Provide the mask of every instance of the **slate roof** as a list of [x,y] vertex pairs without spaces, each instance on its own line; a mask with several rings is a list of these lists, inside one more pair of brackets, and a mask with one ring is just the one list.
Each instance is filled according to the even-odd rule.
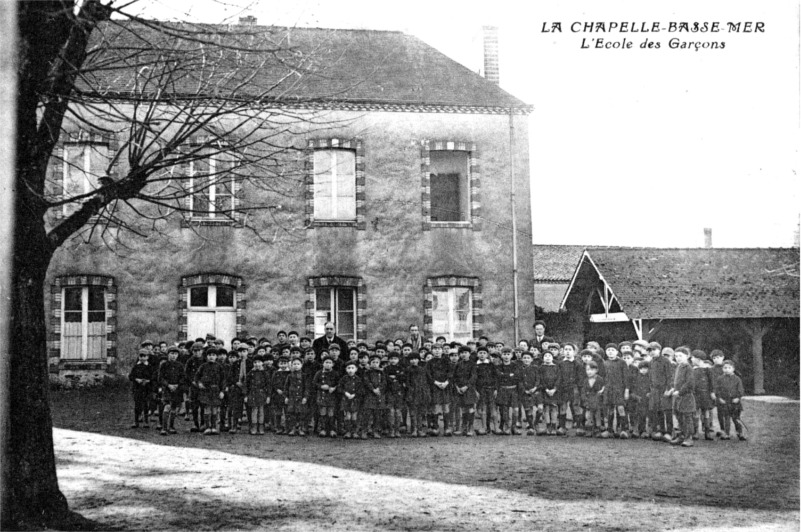
[[[644,248],[599,248],[587,250],[587,254],[611,288],[628,317],[634,319],[754,318],[761,317],[799,317],[799,248],[762,248],[748,249],[704,248],[682,249]],[[582,263],[581,270],[589,266],[586,260]]]
[[[233,89],[240,96],[270,99],[381,105],[457,107],[470,107],[497,112],[508,112],[509,105],[528,113],[529,108],[524,102],[415,37],[395,31],[354,30],[235,25],[206,25],[154,22],[147,23],[161,25],[159,29],[131,21],[112,21],[101,26],[94,34],[93,45],[102,44],[90,59],[92,65],[102,66],[89,74],[84,90],[91,86],[100,92],[124,94],[136,88],[137,71],[142,87],[142,66],[154,60],[178,59],[178,65],[187,66],[186,71],[166,82],[152,84],[153,88],[160,87],[168,95],[195,94],[200,83],[206,95],[230,94]],[[225,50],[212,46],[210,42],[224,42]],[[178,33],[190,38],[177,39]]]
[[547,282],[554,283],[568,283],[571,279],[582,256],[583,252],[588,246],[572,245],[549,245],[533,244],[533,263],[534,281],[541,283]]

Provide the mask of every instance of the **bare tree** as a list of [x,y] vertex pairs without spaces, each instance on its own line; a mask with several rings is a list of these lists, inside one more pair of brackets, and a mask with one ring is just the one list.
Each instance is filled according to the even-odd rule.
[[[2,517],[3,527],[83,527],[89,525],[70,510],[57,484],[49,404],[44,297],[45,276],[55,251],[80,232],[103,237],[111,228],[146,235],[154,231],[156,221],[167,216],[200,217],[248,226],[245,212],[274,206],[235,201],[245,183],[281,196],[299,180],[297,148],[292,138],[296,133],[333,126],[324,116],[307,109],[322,96],[309,88],[328,76],[314,50],[293,48],[287,32],[247,26],[230,27],[159,23],[126,16],[111,0],[56,0],[18,3],[18,79],[13,278],[10,359],[9,429],[4,459]],[[47,170],[62,168],[57,178]],[[326,58],[329,67],[336,58]]]

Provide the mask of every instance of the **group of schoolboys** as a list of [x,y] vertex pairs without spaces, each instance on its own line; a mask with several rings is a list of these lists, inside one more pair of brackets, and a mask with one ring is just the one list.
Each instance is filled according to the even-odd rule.
[[[643,341],[606,345],[605,356],[597,342],[591,342],[579,353],[574,343],[560,344],[550,338],[522,342],[514,349],[484,337],[466,344],[447,343],[444,337],[422,342],[419,352],[402,340],[379,342],[372,346],[350,340],[345,356],[336,342],[315,354],[310,338],[280,331],[275,345],[265,338],[232,339],[230,352],[212,335],[171,347],[144,342],[129,377],[133,384],[135,428],[156,414],[161,435],[175,434],[175,418],[182,414],[194,424],[190,430],[206,434],[237,433],[245,420],[250,434],[274,433],[303,436],[312,431],[322,437],[362,438],[399,437],[402,432],[415,437],[444,435],[529,434],[567,436],[568,411],[577,436],[650,438],[690,448],[697,438],[714,439],[712,409],[717,409],[720,439],[728,439],[732,424],[740,440],[745,440],[741,418],[743,385],[731,362],[717,349],[710,354],[684,347],[674,349]],[[480,430],[474,431],[478,414]]]

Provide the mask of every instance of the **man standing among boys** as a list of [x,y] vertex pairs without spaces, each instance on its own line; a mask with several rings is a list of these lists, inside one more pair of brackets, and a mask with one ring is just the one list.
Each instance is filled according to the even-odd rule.
[[319,360],[323,351],[330,351],[330,346],[335,343],[340,347],[340,353],[348,353],[348,346],[346,341],[335,334],[335,327],[333,322],[326,322],[324,326],[325,334],[317,338],[313,342],[311,346]]
[[406,342],[411,345],[412,351],[418,352],[423,346],[423,339],[419,332],[419,328],[417,324],[412,324],[409,328],[410,335]]
[[535,338],[531,342],[531,346],[536,346],[538,350],[542,353],[543,349],[542,344],[545,339],[545,333],[546,327],[545,322],[541,320],[534,321]]

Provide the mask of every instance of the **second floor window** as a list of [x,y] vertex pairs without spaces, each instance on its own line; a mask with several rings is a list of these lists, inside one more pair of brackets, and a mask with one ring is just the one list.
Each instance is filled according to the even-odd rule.
[[191,199],[190,204],[190,216],[194,218],[217,219],[224,220],[232,218],[234,213],[234,184],[233,177],[228,171],[229,165],[223,154],[218,154],[212,157],[194,160],[189,163]]
[[319,149],[314,151],[314,219],[322,221],[354,221],[356,217],[356,157],[354,151],[342,149]]
[[467,222],[471,221],[470,188],[470,151],[461,151],[431,150],[430,155],[431,222]]
[[[81,143],[72,143],[64,145],[63,166],[63,198],[67,199],[84,195],[90,193],[98,187],[100,177],[104,175],[107,166],[108,150],[107,146],[103,144]],[[87,198],[82,198],[72,202],[62,205],[62,212],[64,216],[68,216],[79,209],[81,205]]]

